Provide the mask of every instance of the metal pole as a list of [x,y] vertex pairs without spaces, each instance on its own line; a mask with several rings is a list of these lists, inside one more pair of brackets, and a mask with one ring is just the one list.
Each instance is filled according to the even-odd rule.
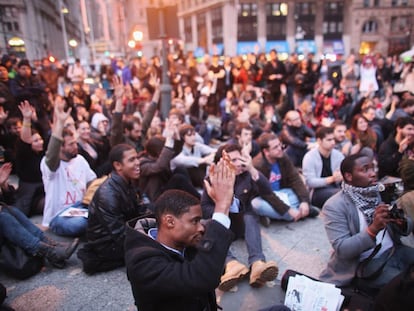
[[61,24],[63,37],[64,44],[65,58],[67,62],[69,58],[69,52],[67,35],[65,21],[64,17],[62,0],[59,0],[59,7]]
[[162,82],[160,87],[161,95],[161,110],[162,116],[164,120],[168,117],[171,105],[171,92],[172,88],[170,83],[170,79],[168,75],[168,58],[167,60],[168,53],[167,36],[165,28],[165,23],[164,8],[161,0],[160,2],[159,13],[160,37],[162,44]]

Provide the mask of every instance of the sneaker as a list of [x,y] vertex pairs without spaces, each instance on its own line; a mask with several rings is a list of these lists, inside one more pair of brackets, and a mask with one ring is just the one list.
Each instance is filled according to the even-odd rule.
[[319,215],[320,211],[318,208],[312,205],[310,205],[309,208],[309,213],[308,217],[313,218],[317,217]]
[[268,228],[270,226],[271,220],[269,217],[265,216],[260,216],[260,222],[264,227]]

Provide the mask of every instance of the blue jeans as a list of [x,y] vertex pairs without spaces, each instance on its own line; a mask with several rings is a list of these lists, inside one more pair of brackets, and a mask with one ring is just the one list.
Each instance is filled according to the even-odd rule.
[[66,210],[72,207],[81,208],[87,210],[83,204],[79,202],[61,211],[59,214],[54,217],[50,223],[50,230],[56,234],[61,236],[76,237],[84,235],[86,232],[88,223],[88,219],[84,217],[79,216],[73,217],[69,217],[61,216]]
[[6,239],[16,245],[20,247],[29,253],[35,255],[38,249],[40,241],[44,238],[43,232],[36,226],[17,208],[12,206],[2,207],[0,214],[0,234]]
[[[259,218],[256,214],[244,213],[243,217],[245,229],[245,239],[248,255],[248,260],[249,266],[256,261],[261,260],[265,261],[265,257],[262,249],[262,245],[260,227]],[[226,263],[232,260],[237,260],[230,250],[230,248],[227,255]]]
[[[260,197],[256,197],[251,202],[253,209],[258,216],[265,216],[277,220],[293,221],[292,216],[287,212],[282,215],[277,212],[269,203]],[[289,202],[288,205],[292,208],[298,209],[300,204],[299,198],[297,196],[291,188],[284,188],[274,192],[276,196],[282,193],[287,196]]]
[[[414,262],[414,248],[409,247],[404,245],[396,245],[394,253],[385,265],[381,273],[378,277],[373,280],[367,281],[363,281],[363,284],[371,288],[380,288],[391,281],[395,277],[405,270],[410,265]],[[378,270],[381,265],[388,256],[391,250],[387,250],[378,258],[372,259],[366,267],[365,270],[366,275],[369,275],[373,273]]]

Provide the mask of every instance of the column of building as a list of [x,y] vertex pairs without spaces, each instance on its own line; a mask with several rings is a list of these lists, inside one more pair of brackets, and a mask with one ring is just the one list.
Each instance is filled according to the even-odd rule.
[[224,32],[223,37],[224,50],[226,55],[234,56],[237,52],[237,35],[238,29],[237,24],[238,26],[237,19],[237,9],[235,5],[232,1],[226,1],[223,6],[222,10],[223,32]]

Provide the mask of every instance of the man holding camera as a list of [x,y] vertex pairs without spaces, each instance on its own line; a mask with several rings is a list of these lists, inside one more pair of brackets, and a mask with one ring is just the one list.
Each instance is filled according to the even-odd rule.
[[400,244],[400,236],[409,234],[413,229],[411,220],[400,213],[390,212],[391,206],[382,202],[372,159],[362,154],[356,154],[346,157],[341,164],[341,171],[344,182],[341,190],[327,201],[323,208],[322,216],[328,237],[333,249],[327,268],[322,273],[319,279],[340,286],[347,286],[353,284],[362,289],[375,291],[383,286],[400,273],[414,261],[414,249]]

